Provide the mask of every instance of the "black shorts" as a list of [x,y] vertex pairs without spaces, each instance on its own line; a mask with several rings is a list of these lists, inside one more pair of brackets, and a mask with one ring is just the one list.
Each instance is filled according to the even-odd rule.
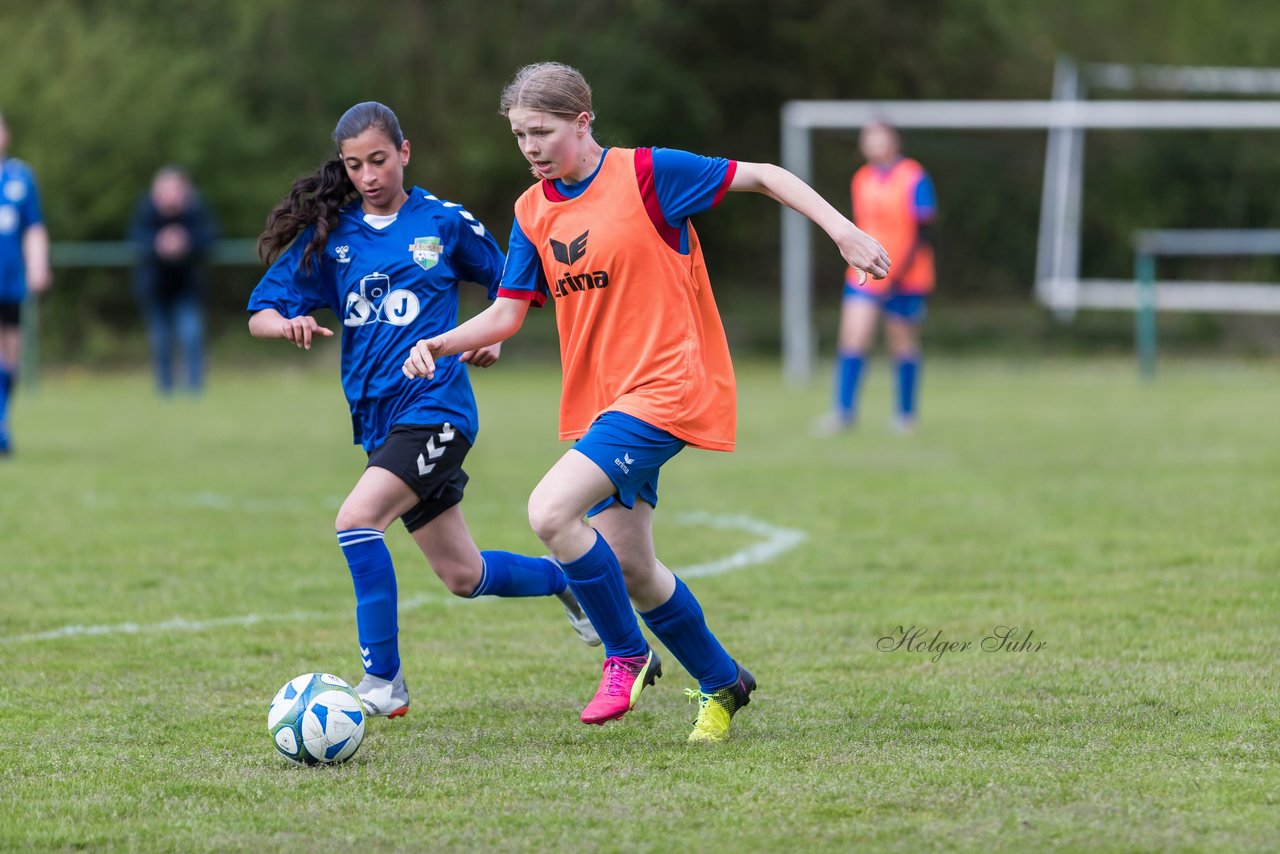
[[21,319],[21,302],[12,302],[0,301],[0,327],[19,327]]
[[446,423],[442,425],[395,425],[384,442],[370,453],[367,466],[376,466],[390,471],[403,480],[422,500],[401,516],[406,529],[412,532],[424,526],[445,511],[461,502],[469,478],[461,466],[471,446],[461,433]]

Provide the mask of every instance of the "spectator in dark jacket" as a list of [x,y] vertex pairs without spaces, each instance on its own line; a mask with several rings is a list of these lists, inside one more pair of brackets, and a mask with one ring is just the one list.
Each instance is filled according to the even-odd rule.
[[147,323],[156,381],[159,391],[167,395],[174,390],[174,346],[182,352],[187,390],[196,395],[202,389],[204,376],[204,299],[206,287],[205,263],[215,241],[215,226],[210,213],[183,169],[168,165],[157,172],[148,193],[139,200],[129,232],[137,250],[134,284]]

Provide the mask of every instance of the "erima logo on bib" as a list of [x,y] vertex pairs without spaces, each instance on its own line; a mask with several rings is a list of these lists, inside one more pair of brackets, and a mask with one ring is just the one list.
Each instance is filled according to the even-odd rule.
[[571,265],[582,258],[585,253],[589,231],[585,231],[567,244],[561,242],[554,239],[549,239],[553,255],[557,261],[567,265]]
[[[609,283],[608,273],[604,271],[594,271],[578,274],[567,272],[552,282],[552,294],[558,298],[563,297],[572,292],[576,292],[606,288]],[[582,258],[585,254],[589,231],[585,231],[567,244],[553,239],[549,239],[553,255],[557,262],[570,266]]]

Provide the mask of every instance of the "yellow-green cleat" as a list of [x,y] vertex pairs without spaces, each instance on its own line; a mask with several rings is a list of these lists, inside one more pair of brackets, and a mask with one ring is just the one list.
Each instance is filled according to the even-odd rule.
[[709,694],[693,689],[686,689],[685,694],[692,699],[698,699],[700,703],[699,712],[687,741],[691,743],[717,743],[729,740],[731,718],[740,709],[749,704],[751,692],[757,687],[753,675],[737,664],[737,677],[734,683]]

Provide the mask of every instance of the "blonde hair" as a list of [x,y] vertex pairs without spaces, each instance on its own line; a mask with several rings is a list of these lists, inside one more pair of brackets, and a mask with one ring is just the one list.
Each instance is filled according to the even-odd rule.
[[592,108],[592,94],[590,86],[581,72],[576,68],[557,62],[542,62],[526,65],[519,69],[503,89],[500,98],[499,113],[506,118],[514,108],[524,108],[572,119],[585,111],[593,123],[596,118]]

